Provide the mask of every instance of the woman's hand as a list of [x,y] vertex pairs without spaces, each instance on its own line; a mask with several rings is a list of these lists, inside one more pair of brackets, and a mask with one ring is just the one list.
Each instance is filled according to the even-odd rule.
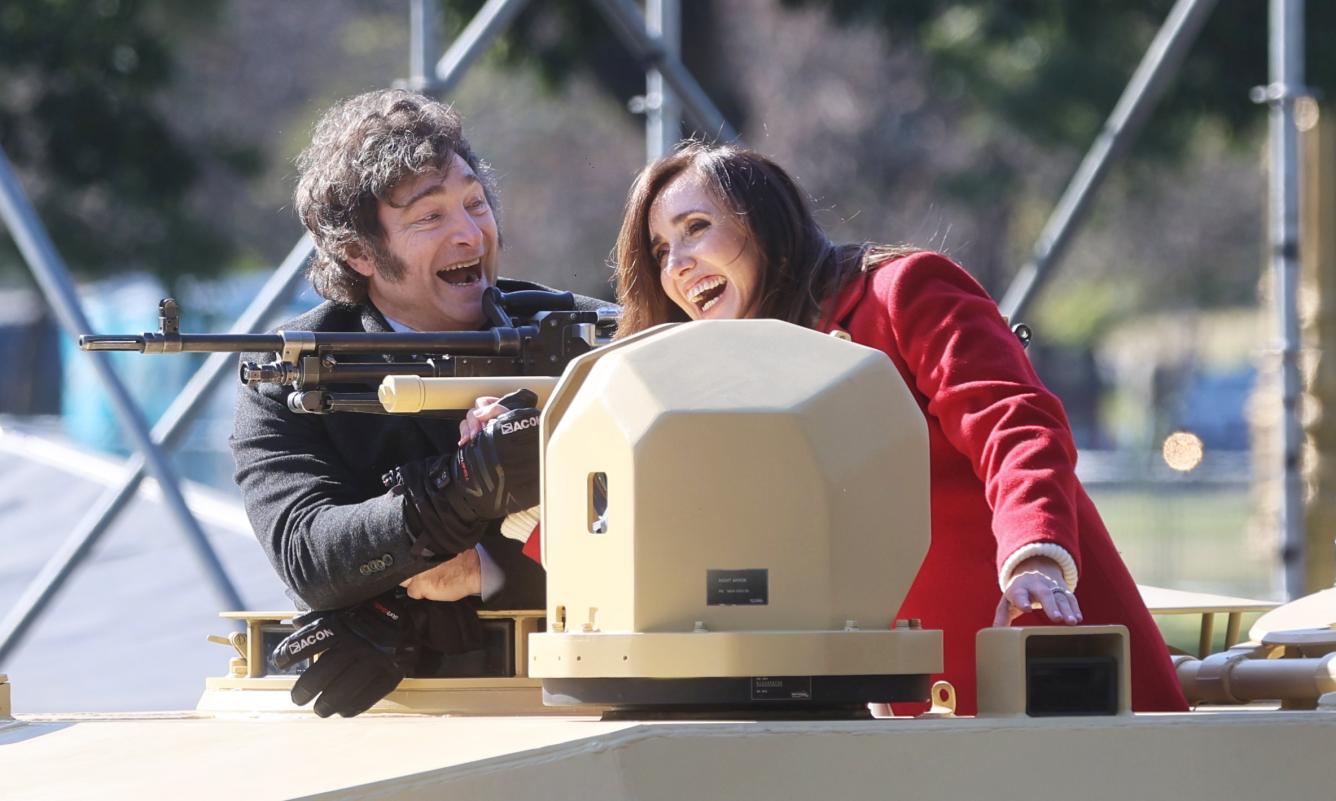
[[1061,567],[1054,561],[1046,557],[1038,556],[1022,562],[1016,566],[999,602],[993,623],[994,627],[1005,627],[1013,620],[1035,608],[1041,608],[1051,621],[1068,625],[1078,625],[1083,618],[1075,594],[1068,590]]
[[487,422],[509,411],[507,407],[503,406],[498,403],[499,398],[494,396],[481,396],[476,399],[473,408],[469,409],[459,426],[460,432],[459,447],[463,446],[469,442],[481,432]]
[[460,424],[460,438],[457,446],[462,447],[471,441],[481,433],[488,422],[510,411],[537,406],[538,397],[532,390],[521,388],[508,393],[504,397],[482,396],[475,399],[474,407],[468,411]]
[[454,557],[400,583],[410,598],[435,601],[457,601],[469,596],[481,594],[482,580],[480,558],[475,549],[471,548],[458,554]]

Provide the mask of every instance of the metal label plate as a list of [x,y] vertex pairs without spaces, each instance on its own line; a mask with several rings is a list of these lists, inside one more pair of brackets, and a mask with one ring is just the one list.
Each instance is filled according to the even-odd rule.
[[812,701],[812,682],[810,677],[752,677],[750,681],[750,696],[753,701]]
[[768,569],[707,569],[707,606],[738,605],[768,605]]

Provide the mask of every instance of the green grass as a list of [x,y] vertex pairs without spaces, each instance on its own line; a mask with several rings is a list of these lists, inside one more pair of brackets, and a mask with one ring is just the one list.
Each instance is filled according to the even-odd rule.
[[[1087,487],[1136,582],[1168,588],[1264,599],[1277,597],[1275,550],[1253,541],[1248,534],[1252,503],[1247,487],[1208,487],[1173,484],[1164,487],[1144,486],[1133,488]],[[1170,645],[1195,654],[1200,622],[1199,616],[1161,616],[1156,619]],[[1223,648],[1225,615],[1216,616],[1214,651]],[[1256,615],[1244,615],[1242,633],[1244,639]]]
[[[1198,655],[1198,647],[1201,619],[1200,615],[1156,615],[1155,620],[1169,646],[1194,656]],[[1215,615],[1211,653],[1223,651],[1227,616],[1223,614]],[[1248,641],[1248,632],[1261,613],[1249,613],[1242,616],[1240,631],[1240,641]]]

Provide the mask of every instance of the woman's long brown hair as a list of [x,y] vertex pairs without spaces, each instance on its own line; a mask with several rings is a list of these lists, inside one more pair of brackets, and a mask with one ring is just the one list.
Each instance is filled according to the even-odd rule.
[[693,141],[643,169],[630,188],[622,225],[614,251],[618,301],[623,307],[618,336],[623,337],[662,323],[690,319],[667,296],[660,283],[660,268],[653,256],[649,226],[649,211],[656,198],[675,179],[690,169],[702,177],[722,207],[736,214],[741,225],[756,244],[762,260],[755,314],[810,327],[816,326],[825,304],[863,268],[917,249],[876,245],[834,245],[814,218],[807,198],[788,174],[770,159],[754,151],[730,146],[711,146]]

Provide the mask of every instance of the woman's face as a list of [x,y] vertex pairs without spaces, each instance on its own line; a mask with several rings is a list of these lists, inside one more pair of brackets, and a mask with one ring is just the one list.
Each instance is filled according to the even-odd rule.
[[651,204],[649,215],[651,252],[659,267],[661,284],[668,297],[692,319],[730,319],[750,316],[753,312],[761,280],[761,257],[754,241],[737,217],[718,203],[702,177],[688,169],[671,181]]

